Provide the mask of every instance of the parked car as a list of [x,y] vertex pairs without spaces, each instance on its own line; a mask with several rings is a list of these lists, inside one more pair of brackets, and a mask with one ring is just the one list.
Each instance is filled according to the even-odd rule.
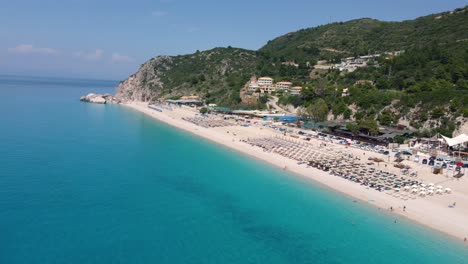
[[411,152],[407,150],[403,150],[402,153],[404,155],[412,155],[412,152]]

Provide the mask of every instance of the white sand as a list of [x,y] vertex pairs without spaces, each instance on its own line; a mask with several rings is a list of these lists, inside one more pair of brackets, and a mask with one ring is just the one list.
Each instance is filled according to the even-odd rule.
[[[286,166],[287,170],[303,177],[313,180],[312,183],[320,183],[333,189],[377,207],[383,210],[387,210],[393,206],[393,213],[410,219],[461,240],[468,236],[468,180],[466,176],[459,180],[441,175],[435,175],[430,172],[429,166],[418,165],[409,160],[402,163],[409,165],[418,172],[418,180],[451,188],[454,192],[450,194],[437,195],[405,201],[352,182],[339,177],[332,176],[326,172],[313,168],[307,168],[305,164],[299,165],[296,161],[271,152],[264,152],[261,148],[252,146],[238,140],[250,137],[262,137],[278,135],[277,131],[261,126],[252,126],[248,127],[236,126],[209,128],[204,128],[183,120],[182,117],[192,117],[198,112],[188,107],[176,108],[172,111],[166,110],[159,112],[148,108],[146,103],[131,102],[123,105],[144,113],[160,121],[233,149],[269,163],[282,169]],[[387,156],[334,144],[333,148],[341,148],[365,160],[369,157],[379,157],[387,161]],[[389,162],[386,168],[383,161],[377,168],[393,172],[397,174],[401,173]],[[318,145],[320,141],[313,139],[312,144]],[[448,207],[456,201],[456,207],[452,208]],[[406,206],[406,211],[403,211],[403,206]]]

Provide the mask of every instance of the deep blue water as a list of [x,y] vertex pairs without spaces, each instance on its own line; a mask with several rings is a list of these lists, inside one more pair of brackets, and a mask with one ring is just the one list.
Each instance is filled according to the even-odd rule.
[[117,83],[108,81],[52,79],[0,76],[0,91],[2,95],[0,112],[0,263],[363,263],[467,263],[468,247],[457,241],[402,219],[395,224],[394,217],[376,209],[353,201],[349,198],[219,146],[159,123],[139,113],[118,105],[97,105],[78,102],[79,96],[91,92],[112,92]]

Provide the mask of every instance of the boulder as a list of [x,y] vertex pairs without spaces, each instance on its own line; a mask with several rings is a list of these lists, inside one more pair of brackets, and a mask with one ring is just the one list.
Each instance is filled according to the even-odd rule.
[[93,103],[106,104],[107,101],[112,101],[113,97],[110,95],[104,95],[91,93],[87,95],[80,97],[80,101],[88,102]]
[[104,104],[106,103],[106,99],[105,99],[101,96],[96,96],[92,98],[88,101],[92,103],[97,103]]

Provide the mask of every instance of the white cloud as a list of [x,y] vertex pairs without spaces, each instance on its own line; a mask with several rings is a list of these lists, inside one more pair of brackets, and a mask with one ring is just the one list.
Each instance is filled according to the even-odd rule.
[[132,62],[135,60],[132,57],[125,55],[117,53],[113,53],[111,59],[112,62]]
[[168,13],[164,11],[159,10],[155,10],[157,11],[153,11],[152,14],[151,12],[152,16],[158,17],[162,17],[167,15]]
[[104,54],[104,51],[100,49],[96,49],[95,51],[91,52],[86,52],[80,51],[73,53],[73,57],[74,56],[78,58],[90,61],[96,61],[102,59]]
[[51,55],[55,55],[59,53],[59,51],[55,49],[51,48],[35,47],[31,44],[20,44],[13,48],[8,48],[8,53],[17,54],[38,54]]

